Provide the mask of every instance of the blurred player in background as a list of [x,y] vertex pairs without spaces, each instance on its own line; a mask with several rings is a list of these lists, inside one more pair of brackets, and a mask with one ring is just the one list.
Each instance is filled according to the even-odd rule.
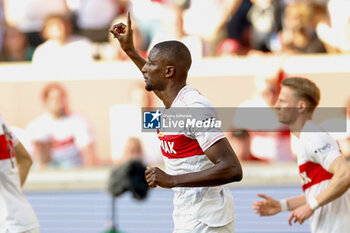
[[91,166],[97,164],[97,158],[95,148],[94,139],[90,131],[89,127],[84,118],[77,114],[69,113],[66,92],[62,86],[56,83],[51,83],[44,88],[42,96],[47,112],[43,114],[29,123],[27,129],[30,140],[34,146],[34,157],[40,169],[44,169],[47,167],[52,167],[67,168],[85,166]]
[[292,212],[288,220],[290,225],[297,222],[301,224],[310,217],[311,231],[314,233],[332,233],[349,232],[350,226],[350,168],[340,151],[337,142],[317,125],[312,120],[313,113],[319,102],[320,98],[320,92],[318,87],[314,83],[307,79],[303,78],[287,78],[282,81],[282,88],[277,102],[275,106],[278,112],[278,117],[280,122],[288,125],[296,142],[294,150],[297,152],[297,157],[302,186],[304,194],[279,201],[271,197],[264,194],[257,195],[265,200],[253,202],[253,207],[260,216],[268,216],[276,214],[282,211],[291,210]]
[[30,204],[25,197],[21,188],[25,182],[33,161],[24,147],[12,133],[10,133],[3,119],[0,116],[0,233],[39,233],[40,231],[38,220]]
[[[208,128],[208,132],[200,132],[186,128],[182,131],[170,134],[169,133],[157,132],[162,145],[161,148],[167,173],[156,167],[146,169],[146,179],[150,187],[172,188],[175,192],[174,201],[174,210],[173,214],[175,233],[196,232],[233,232],[235,215],[232,195],[224,184],[242,179],[242,171],[240,163],[224,135],[214,128]],[[178,107],[186,108],[199,107],[205,111],[202,120],[216,116],[209,101],[196,90],[186,84],[187,74],[192,62],[190,53],[187,47],[179,41],[167,41],[156,44],[151,50],[147,62],[134,48],[130,14],[128,14],[127,25],[120,23],[112,27],[110,31],[119,41],[121,47],[144,75],[146,90],[153,91],[162,101],[169,112]]]

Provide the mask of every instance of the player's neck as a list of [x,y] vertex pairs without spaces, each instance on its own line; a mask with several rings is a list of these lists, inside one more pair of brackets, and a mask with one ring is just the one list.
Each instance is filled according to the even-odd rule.
[[292,134],[298,138],[300,137],[300,133],[302,130],[305,124],[308,120],[312,120],[312,115],[307,114],[299,117],[293,123],[289,124],[289,127]]
[[186,83],[180,83],[182,84],[170,85],[164,90],[162,91],[154,91],[154,92],[162,101],[166,108],[170,108],[175,99],[180,91],[185,85],[186,87]]

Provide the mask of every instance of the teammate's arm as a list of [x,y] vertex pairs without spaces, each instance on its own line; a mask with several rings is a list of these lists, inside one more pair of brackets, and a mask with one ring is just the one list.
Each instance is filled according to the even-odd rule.
[[334,160],[331,164],[328,170],[333,176],[330,181],[330,182],[326,188],[316,197],[315,198],[320,207],[332,201],[340,196],[346,192],[350,187],[350,167],[348,163],[346,161],[343,156],[340,156]]
[[[257,195],[262,198],[265,200],[263,200],[254,202],[253,204],[253,208],[258,215],[262,216],[269,216],[274,215],[282,211],[281,201],[275,199],[270,196],[263,194],[258,193]],[[306,195],[302,194],[301,195],[293,197],[286,199],[287,210],[293,210],[305,204],[306,202],[305,196]]]
[[298,222],[301,224],[313,214],[315,209],[328,203],[332,201],[340,196],[346,192],[350,187],[350,167],[342,156],[337,157],[331,164],[328,170],[333,176],[329,184],[320,194],[316,196],[315,199],[313,208],[311,203],[307,203],[298,208],[293,211],[288,220],[290,225],[294,218],[294,222]]
[[190,173],[179,175],[169,175],[160,169],[156,167],[152,168],[148,168],[145,173],[147,181],[150,187],[156,187],[157,185],[165,188],[180,187],[195,187],[212,186],[225,184],[230,182],[239,181],[242,179],[242,169],[240,163],[226,138],[221,139],[215,143],[205,151],[206,156],[214,163],[214,166],[208,169],[203,171]]
[[21,185],[22,187],[25,182],[31,166],[32,164],[32,160],[29,154],[23,145],[19,142],[14,148],[14,150],[15,154],[20,177]]
[[306,199],[304,194],[301,194],[301,195],[289,198],[286,200],[287,204],[287,209],[290,210],[294,210],[299,207],[305,204],[306,204]]
[[117,38],[123,51],[125,52],[136,65],[141,72],[142,67],[145,65],[146,61],[138,52],[135,48],[134,46],[133,39],[133,32],[131,27],[131,23],[130,12],[128,12],[127,17],[127,26],[123,23],[119,23],[113,26],[109,31],[109,32],[113,34],[115,38]]

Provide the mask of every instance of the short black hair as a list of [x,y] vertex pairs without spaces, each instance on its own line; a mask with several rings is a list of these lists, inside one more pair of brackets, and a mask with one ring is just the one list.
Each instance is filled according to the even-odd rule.
[[174,40],[170,40],[172,41],[167,41],[161,42],[155,45],[154,48],[160,49],[161,53],[161,54],[165,55],[164,58],[166,59],[174,65],[178,65],[183,66],[186,70],[186,72],[190,69],[192,62],[191,54],[189,50],[182,42]]

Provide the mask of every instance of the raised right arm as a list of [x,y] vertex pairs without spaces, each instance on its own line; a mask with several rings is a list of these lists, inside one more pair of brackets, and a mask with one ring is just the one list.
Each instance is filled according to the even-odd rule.
[[146,61],[138,52],[135,48],[134,46],[133,39],[133,32],[131,27],[131,23],[130,12],[128,12],[127,21],[127,26],[123,23],[119,23],[113,26],[109,31],[109,32],[113,34],[115,38],[117,38],[122,49],[136,65],[141,72],[142,67],[145,65]]

